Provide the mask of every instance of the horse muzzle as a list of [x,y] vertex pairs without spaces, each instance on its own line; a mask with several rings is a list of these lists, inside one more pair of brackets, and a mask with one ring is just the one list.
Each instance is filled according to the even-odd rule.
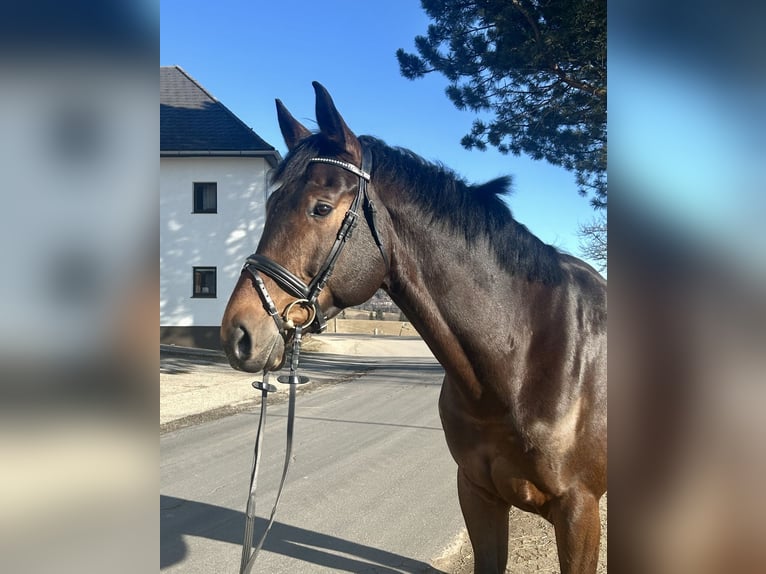
[[271,321],[263,321],[253,326],[247,321],[234,318],[223,325],[221,331],[221,343],[230,364],[233,368],[247,372],[257,372],[278,370],[283,365],[285,358],[285,345],[284,340]]

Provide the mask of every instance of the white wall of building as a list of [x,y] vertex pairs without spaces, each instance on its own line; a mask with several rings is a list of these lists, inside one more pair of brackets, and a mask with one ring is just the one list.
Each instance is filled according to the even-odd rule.
[[[246,257],[254,252],[262,231],[265,217],[268,165],[265,159],[260,157],[162,157],[160,175],[160,326],[219,326],[229,296],[238,278]],[[217,267],[217,298],[193,298],[193,270],[195,266]],[[217,214],[193,213],[194,205],[193,182],[217,182]]]

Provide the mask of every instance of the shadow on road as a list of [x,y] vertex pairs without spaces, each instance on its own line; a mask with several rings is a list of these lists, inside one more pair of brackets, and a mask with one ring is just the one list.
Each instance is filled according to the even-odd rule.
[[[266,551],[295,558],[339,571],[353,572],[398,573],[402,572],[430,574],[445,574],[426,563],[358,543],[280,523],[275,522],[263,547]],[[169,496],[160,495],[161,556],[161,570],[186,559],[187,548],[182,535],[189,535],[241,545],[245,521],[245,513],[214,505]],[[255,530],[257,537],[266,526],[266,519],[257,517]]]

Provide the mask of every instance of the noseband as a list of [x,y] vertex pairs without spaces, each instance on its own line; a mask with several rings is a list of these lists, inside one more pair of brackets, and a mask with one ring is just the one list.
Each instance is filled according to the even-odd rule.
[[[283,266],[262,254],[256,253],[248,257],[243,269],[252,275],[257,290],[265,309],[274,321],[280,334],[286,339],[295,326],[289,313],[296,306],[306,310],[310,315],[303,325],[303,332],[323,333],[327,326],[327,319],[318,302],[318,298],[330,277],[346,243],[351,237],[359,216],[359,206],[362,205],[363,212],[388,272],[389,264],[376,224],[376,208],[368,193],[367,185],[370,180],[371,156],[369,150],[364,149],[361,169],[350,163],[332,158],[318,157],[310,159],[308,163],[323,163],[337,166],[358,176],[358,190],[337,233],[336,238],[328,255],[319,271],[308,284]],[[280,315],[261,277],[259,271],[276,282],[284,291],[297,298]]]

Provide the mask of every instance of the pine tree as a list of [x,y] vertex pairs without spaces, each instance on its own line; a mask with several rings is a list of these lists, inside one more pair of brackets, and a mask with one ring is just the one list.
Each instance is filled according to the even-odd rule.
[[481,114],[461,143],[467,148],[485,149],[489,144],[504,153],[527,154],[574,172],[580,193],[589,196],[594,209],[607,206],[607,178],[606,0],[422,0],[422,6],[433,21],[426,34],[415,38],[417,55],[398,49],[397,55],[402,75],[412,80],[433,72],[443,73],[450,83],[445,92],[457,108],[470,110]]

